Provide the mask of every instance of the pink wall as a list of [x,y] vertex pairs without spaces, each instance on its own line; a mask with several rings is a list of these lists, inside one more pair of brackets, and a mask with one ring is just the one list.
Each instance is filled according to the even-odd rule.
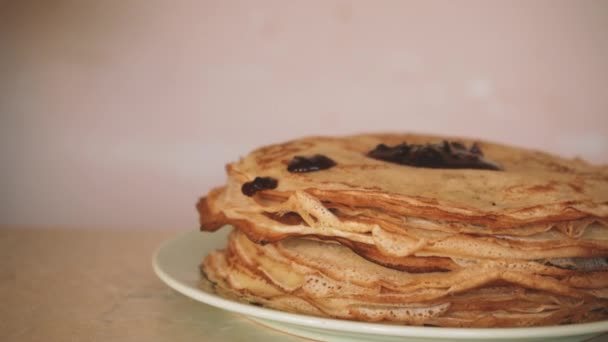
[[570,156],[579,155],[596,162],[608,163],[608,1],[147,1],[9,1],[0,2],[0,96],[2,169],[1,224],[91,227],[150,227],[195,228],[197,218],[193,206],[198,196],[224,180],[223,164],[259,145],[309,134],[339,134],[366,131],[417,131],[472,136],[539,148]]

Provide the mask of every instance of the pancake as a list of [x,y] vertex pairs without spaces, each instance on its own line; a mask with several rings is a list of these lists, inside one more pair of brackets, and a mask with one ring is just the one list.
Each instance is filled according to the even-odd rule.
[[[570,160],[535,151],[464,139],[444,138],[416,135],[360,135],[342,138],[307,138],[258,149],[236,163],[227,165],[230,180],[240,185],[259,176],[272,177],[280,181],[274,192],[285,197],[297,190],[309,189],[312,195],[323,201],[327,200],[359,207],[364,206],[395,211],[403,215],[457,221],[464,219],[468,222],[490,227],[518,227],[527,223],[570,220],[587,216],[606,217],[608,213],[608,173],[605,167],[594,166],[578,159]],[[478,145],[485,156],[503,166],[503,171],[414,167],[370,158],[367,154],[379,144],[395,145],[405,141],[414,144],[440,143],[446,140]],[[335,161],[336,166],[320,172],[297,173],[289,172],[286,166],[296,156],[305,156],[324,155]]]
[[[605,319],[605,301],[608,293],[608,167],[592,165],[579,159],[566,159],[536,151],[469,139],[405,134],[380,134],[340,137],[310,137],[261,148],[227,166],[228,183],[211,191],[197,203],[202,230],[211,232],[229,224],[235,228],[227,249],[212,254],[203,262],[203,272],[223,294],[282,310],[347,319],[447,326],[520,326],[558,324]],[[312,286],[297,282],[313,275],[323,282],[342,289],[338,294],[325,290],[323,297],[305,291]],[[344,274],[348,268],[339,263],[349,259],[355,269],[375,269],[350,279]],[[356,280],[374,275],[381,278],[378,283],[359,284]],[[318,267],[310,264],[319,255],[327,258]]]
[[263,246],[253,243],[242,233],[236,230],[230,234],[228,249],[208,255],[202,266],[203,272],[215,285],[219,292],[243,300],[282,310],[353,320],[380,321],[421,325],[484,327],[521,326],[559,324],[606,319],[608,300],[595,290],[608,280],[608,272],[589,274],[532,263],[515,264],[507,261],[471,263],[457,271],[438,273],[414,274],[387,268],[361,258],[349,249],[336,243],[299,238],[291,238]]
[[[383,254],[390,257],[401,257],[409,255],[478,257],[492,258],[497,257],[507,257],[529,259],[567,257],[608,257],[608,231],[604,223],[583,221],[581,233],[573,236],[564,233],[560,228],[561,222],[543,227],[544,231],[524,237],[517,235],[499,234],[491,235],[486,232],[478,234],[466,232],[449,232],[419,227],[409,223],[407,218],[399,224],[377,218],[360,218],[353,220],[341,218],[323,206],[320,201],[303,191],[296,191],[291,199],[278,205],[243,207],[228,201],[235,196],[240,197],[239,192],[229,193],[222,189],[211,193],[207,198],[199,203],[203,230],[214,230],[226,224],[231,224],[243,231],[254,241],[263,242],[277,241],[289,236],[308,235],[352,241],[355,246],[363,244],[374,246]],[[281,219],[266,214],[280,214],[288,212],[302,218],[301,222],[289,225],[283,223]],[[580,224],[579,220],[567,222],[570,226]],[[441,222],[429,221],[431,225],[441,225]],[[206,207],[213,200],[214,209]],[[215,211],[218,206],[222,208],[220,212]],[[444,224],[444,228],[450,228],[450,224]]]

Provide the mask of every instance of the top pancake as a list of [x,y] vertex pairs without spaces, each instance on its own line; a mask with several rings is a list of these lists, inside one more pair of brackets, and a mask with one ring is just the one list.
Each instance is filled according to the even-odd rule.
[[[608,254],[608,167],[591,165],[581,160],[571,160],[535,151],[461,138],[414,135],[377,134],[340,137],[312,137],[260,148],[227,167],[229,178],[226,185],[211,191],[197,203],[202,231],[214,231],[227,224],[235,227],[226,250],[214,252],[206,258],[202,267],[205,274],[221,290],[246,300],[282,310],[368,321],[385,320],[413,324],[430,324],[442,326],[507,326],[552,324],[605,319]],[[427,309],[432,317],[419,320],[420,312]],[[428,167],[410,166],[413,160]],[[401,164],[386,161],[396,157]],[[533,291],[533,300],[525,294]]]
[[[339,203],[351,207],[373,208],[405,216],[447,221],[454,221],[492,227],[517,227],[531,224],[574,220],[589,217],[603,220],[608,217],[608,167],[591,165],[579,159],[566,159],[536,151],[470,139],[409,134],[377,134],[340,137],[310,137],[257,149],[236,163],[226,166],[232,183],[242,184],[258,177],[272,177],[279,181],[275,189],[261,191],[262,196],[278,199],[287,197],[295,191],[305,191],[323,202]],[[462,143],[469,146],[476,142],[483,152],[485,158],[502,166],[503,171],[472,169],[449,169],[406,166],[371,158],[367,154],[379,144],[392,146],[405,142],[409,144],[440,144],[444,140]],[[332,159],[337,164],[326,170],[304,173],[292,173],[287,170],[287,164],[296,156],[311,156],[320,154]]]

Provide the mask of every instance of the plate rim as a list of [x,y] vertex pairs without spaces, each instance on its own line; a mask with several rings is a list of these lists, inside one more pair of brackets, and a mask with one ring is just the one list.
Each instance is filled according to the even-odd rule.
[[[191,235],[200,234],[209,234],[196,229],[186,231],[162,242],[155,250],[152,257],[152,266],[155,273],[166,285],[185,296],[200,302],[225,310],[272,321],[312,328],[353,333],[401,337],[449,338],[454,339],[501,339],[566,337],[571,336],[597,334],[608,331],[608,321],[604,321],[553,326],[501,328],[468,328],[436,327],[392,325],[377,323],[360,322],[311,316],[287,312],[250,305],[223,298],[215,294],[207,292],[202,289],[184,283],[172,277],[161,265],[162,255],[174,244]],[[210,246],[210,248],[221,248],[225,246]]]

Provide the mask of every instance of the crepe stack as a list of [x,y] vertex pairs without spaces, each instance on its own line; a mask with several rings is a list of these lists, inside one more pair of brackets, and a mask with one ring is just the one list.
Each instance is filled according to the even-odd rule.
[[226,225],[233,226],[226,248],[207,255],[201,266],[202,273],[222,295],[275,309],[312,315],[371,322],[381,321],[399,324],[462,327],[508,327],[565,324],[608,319],[608,167],[592,165],[578,159],[570,160],[539,152],[469,139],[416,135],[377,134],[342,137],[311,137],[261,148],[227,167],[228,184],[212,191],[197,204],[202,231],[214,231]]

